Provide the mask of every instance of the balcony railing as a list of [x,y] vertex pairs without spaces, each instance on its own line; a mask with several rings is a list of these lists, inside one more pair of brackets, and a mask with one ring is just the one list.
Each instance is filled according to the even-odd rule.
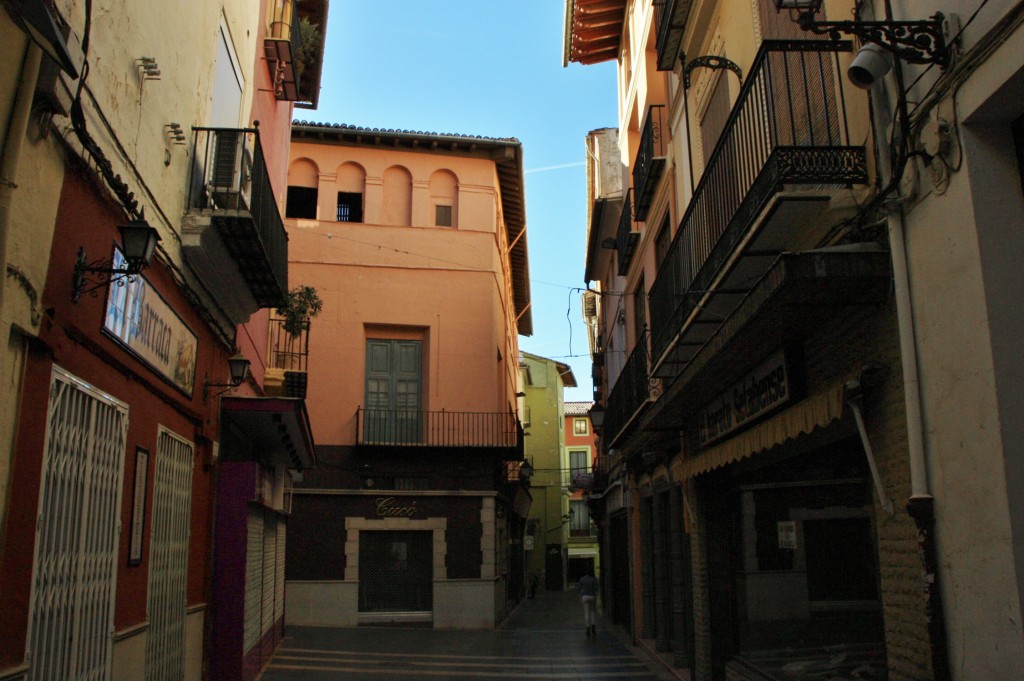
[[290,0],[278,0],[272,15],[268,33],[264,41],[264,48],[275,96],[279,100],[296,102],[299,98],[299,80],[296,59],[300,56],[301,43],[299,18],[295,12],[294,3]]
[[297,336],[287,332],[284,327],[285,320],[281,318],[271,318],[270,323],[270,367],[291,371],[307,371],[310,322],[305,320],[301,332]]
[[851,51],[850,43],[826,41],[764,41],[681,222],[649,295],[653,356],[657,362],[694,309],[697,302],[775,194],[787,189],[836,189],[867,181],[865,147],[851,145],[838,54]]
[[649,109],[641,132],[640,143],[634,162],[632,173],[635,206],[634,217],[636,221],[641,222],[645,220],[659,180],[663,172],[666,160],[667,146],[663,116],[665,108],[663,105],[652,105]]
[[284,304],[287,285],[287,237],[270,182],[257,129],[193,128],[195,151],[189,186],[188,209],[209,217],[260,307],[276,307]]
[[523,429],[516,414],[512,412],[464,412],[368,409],[360,407],[357,411],[357,444],[383,446],[415,446],[445,448],[490,448],[513,449],[521,453],[523,445]]
[[640,235],[637,225],[633,218],[633,211],[631,194],[633,190],[627,190],[623,202],[616,238],[616,244],[618,264],[618,274],[622,276],[626,275],[634,254]]
[[668,71],[674,68],[676,60],[692,4],[692,0],[656,0],[655,4],[658,8],[656,46],[657,52],[658,70]]
[[650,392],[647,333],[643,332],[639,337],[623,368],[610,392],[607,402],[603,434],[610,446],[649,398]]

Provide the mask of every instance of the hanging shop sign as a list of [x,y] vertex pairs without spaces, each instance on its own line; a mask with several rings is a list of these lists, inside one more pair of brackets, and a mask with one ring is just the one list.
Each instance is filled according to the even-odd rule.
[[784,350],[779,350],[710,403],[697,414],[696,429],[700,446],[704,446],[749,423],[791,400],[793,391],[790,371],[788,367]]
[[[197,345],[197,337],[144,277],[137,275],[132,282],[119,282],[110,284],[103,330],[112,336],[164,378],[191,397],[194,387]],[[115,248],[112,267],[123,269],[128,266],[122,252]]]

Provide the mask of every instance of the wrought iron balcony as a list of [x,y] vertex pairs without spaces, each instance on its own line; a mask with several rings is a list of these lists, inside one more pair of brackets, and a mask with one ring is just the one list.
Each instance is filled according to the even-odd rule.
[[[710,157],[649,295],[654,371],[659,376],[674,375],[667,352],[697,315],[709,314],[708,321],[725,318],[782,251],[791,250],[801,228],[806,241],[808,224],[831,198],[852,185],[868,181],[865,147],[851,144],[838,53],[851,51],[850,43],[827,41],[764,41],[715,148]],[[715,285],[722,289],[722,309],[712,310],[700,302]],[[705,330],[687,342],[697,348],[716,327],[708,322]]]
[[655,4],[658,8],[656,45],[658,70],[669,71],[673,69],[680,47],[692,4],[692,0],[656,0]]
[[512,412],[465,412],[369,409],[361,407],[357,411],[357,445],[389,447],[474,448],[488,448],[508,450],[517,455],[511,458],[521,458],[523,447],[523,429],[516,414]]
[[616,237],[616,245],[618,264],[618,274],[622,276],[626,275],[640,237],[639,226],[633,218],[633,213],[631,195],[632,190],[627,190],[624,199]]
[[634,208],[634,219],[640,223],[645,220],[659,180],[663,173],[666,161],[667,143],[663,118],[665,107],[661,105],[653,105],[649,107],[641,134],[639,148],[636,155],[632,172],[635,207]]
[[606,407],[605,420],[602,434],[610,449],[625,429],[648,401],[651,395],[651,389],[648,356],[648,335],[645,330],[639,337],[623,368],[610,392]]
[[269,395],[279,395],[289,397],[305,398],[308,381],[308,355],[310,322],[304,321],[299,335],[294,335],[284,329],[285,319],[275,317],[270,320],[270,356],[264,379],[264,390]]
[[188,200],[188,237],[183,244],[185,256],[200,275],[227,299],[237,293],[230,288],[239,284],[246,287],[249,298],[234,305],[245,318],[256,308],[284,305],[287,286],[287,237],[270,182],[257,129],[194,128],[194,153]]
[[273,12],[273,17],[264,40],[264,49],[276,99],[284,101],[297,101],[299,97],[299,80],[296,62],[301,52],[300,23],[292,0],[277,0]]

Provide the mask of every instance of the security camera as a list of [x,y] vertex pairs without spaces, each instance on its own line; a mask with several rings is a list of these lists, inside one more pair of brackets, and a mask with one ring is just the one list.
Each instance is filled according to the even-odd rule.
[[854,86],[863,89],[869,89],[892,68],[892,61],[888,52],[880,46],[869,42],[860,49],[849,67],[847,74],[849,79]]

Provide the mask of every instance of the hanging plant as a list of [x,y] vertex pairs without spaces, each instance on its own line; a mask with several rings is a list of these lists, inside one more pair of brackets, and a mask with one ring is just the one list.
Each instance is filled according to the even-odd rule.
[[315,288],[308,286],[300,286],[289,291],[286,295],[286,306],[277,308],[276,313],[282,317],[284,330],[291,336],[296,337],[300,335],[308,322],[319,314],[322,308],[323,304]]

